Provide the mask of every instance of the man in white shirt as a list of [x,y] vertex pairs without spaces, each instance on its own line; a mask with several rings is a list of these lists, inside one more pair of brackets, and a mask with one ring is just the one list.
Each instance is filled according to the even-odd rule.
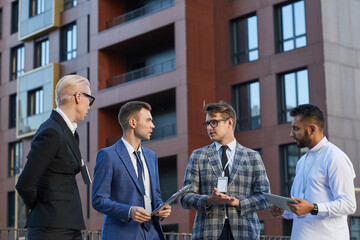
[[287,219],[293,219],[293,224],[291,238],[293,240],[300,239],[309,240],[332,239],[336,240],[343,239],[349,239],[349,231],[347,221],[347,215],[355,213],[356,207],[356,203],[354,187],[354,182],[355,174],[352,163],[346,154],[333,144],[329,142],[323,133],[325,123],[323,114],[318,107],[310,104],[304,104],[293,109],[290,114],[294,118],[292,124],[290,136],[294,138],[296,143],[299,148],[307,147],[310,149],[298,162],[296,168],[296,174],[291,191],[291,196],[299,202],[295,204],[288,203],[291,212],[285,211],[274,206],[271,207],[271,212],[273,216],[282,216]]

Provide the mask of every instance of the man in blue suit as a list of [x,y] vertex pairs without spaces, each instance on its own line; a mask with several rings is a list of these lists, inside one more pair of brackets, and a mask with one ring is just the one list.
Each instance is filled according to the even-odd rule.
[[132,101],[123,105],[120,109],[118,119],[123,131],[123,137],[113,145],[107,148],[101,149],[98,153],[96,162],[92,192],[92,204],[94,209],[105,214],[102,231],[102,239],[165,239],[159,222],[159,218],[164,218],[170,215],[172,208],[168,205],[153,217],[151,217],[150,212],[163,203],[160,193],[160,188],[158,172],[158,163],[156,154],[152,151],[141,146],[141,140],[149,140],[154,127],[151,114],[151,107],[148,103],[137,101]]

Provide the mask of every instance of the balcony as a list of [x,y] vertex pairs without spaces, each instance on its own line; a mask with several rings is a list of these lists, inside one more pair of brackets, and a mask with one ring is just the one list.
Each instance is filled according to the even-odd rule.
[[121,24],[140,18],[157,12],[167,8],[173,6],[174,2],[174,0],[157,0],[149,3],[143,6],[116,17],[106,22],[106,29],[108,29]]
[[154,76],[171,71],[175,70],[175,58],[174,58],[167,60],[141,68],[122,74],[118,75],[106,80],[106,88],[112,87],[118,85],[128,82],[141,79],[148,78]]

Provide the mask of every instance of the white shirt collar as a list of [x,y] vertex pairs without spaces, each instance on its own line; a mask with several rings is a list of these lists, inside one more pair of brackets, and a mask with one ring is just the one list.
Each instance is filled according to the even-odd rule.
[[130,155],[132,155],[134,151],[140,151],[140,153],[142,153],[141,149],[141,145],[140,145],[138,150],[135,150],[131,144],[127,142],[123,137],[122,140],[125,146],[126,147],[129,154]]
[[[233,141],[227,144],[228,148],[230,151],[231,152],[235,151],[236,145],[236,139],[233,140]],[[219,149],[224,145],[219,144],[221,143],[215,142],[215,146],[217,151],[219,151]]]
[[77,127],[77,123],[74,122],[73,124],[66,115],[60,108],[56,108],[55,111],[59,113],[62,117],[73,134],[74,134]]
[[321,149],[324,144],[328,141],[326,137],[322,137],[324,138],[315,146],[311,149],[309,151],[312,153],[316,152],[320,149]]

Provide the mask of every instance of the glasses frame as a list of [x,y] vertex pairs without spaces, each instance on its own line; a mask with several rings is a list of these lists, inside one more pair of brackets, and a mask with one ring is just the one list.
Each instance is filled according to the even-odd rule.
[[[95,100],[95,97],[92,96],[86,93],[82,92],[80,93],[82,94],[88,98],[89,98],[89,106],[92,106]],[[73,96],[75,97],[77,93],[74,93]]]
[[217,127],[219,122],[221,121],[225,121],[231,118],[228,117],[226,118],[216,119],[212,119],[208,121],[203,122],[203,124],[202,124],[205,129],[207,130],[207,129],[209,125],[213,128],[216,128]]

